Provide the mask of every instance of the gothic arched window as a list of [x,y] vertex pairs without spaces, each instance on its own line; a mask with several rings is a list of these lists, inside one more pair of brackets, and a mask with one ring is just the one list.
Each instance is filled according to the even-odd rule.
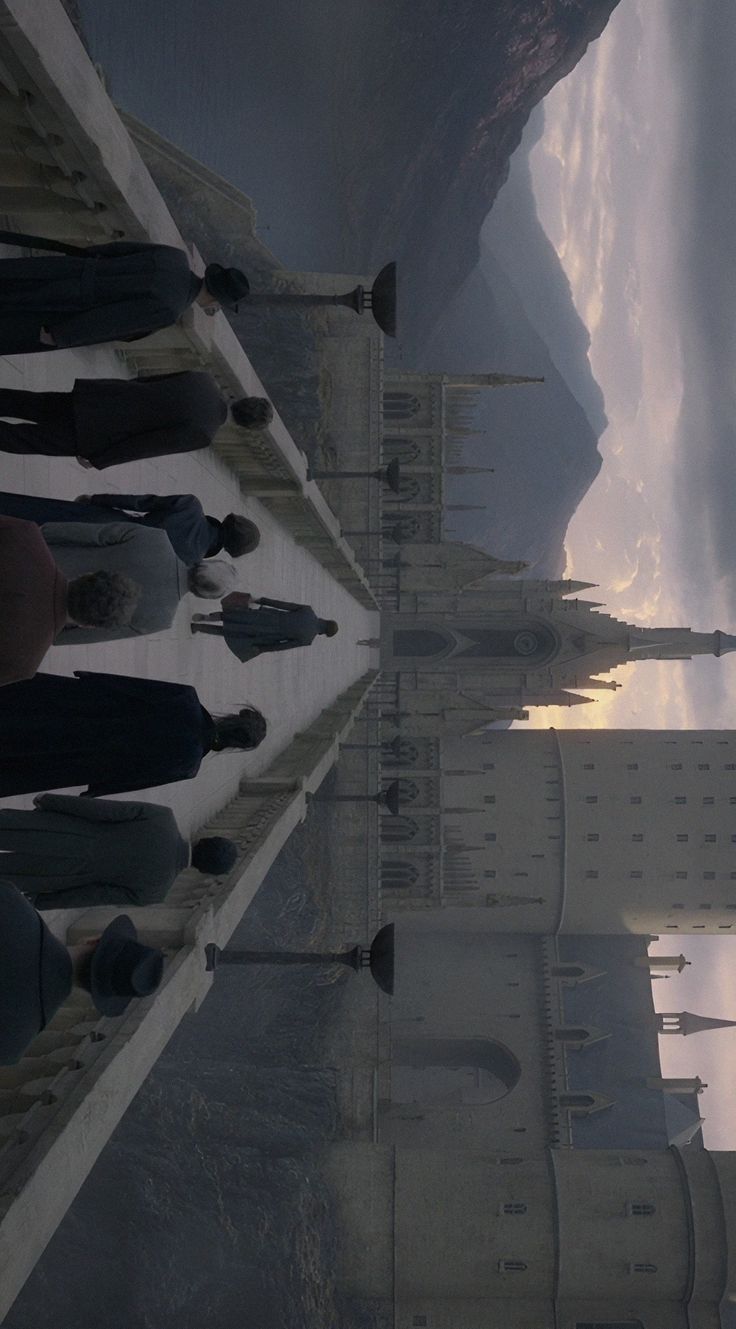
[[383,886],[392,889],[409,887],[417,883],[419,872],[417,866],[407,860],[383,860],[381,864],[381,881]]
[[412,393],[401,391],[388,391],[383,394],[383,413],[386,418],[392,420],[408,420],[417,415],[421,409],[420,399]]
[[394,1042],[392,1060],[392,1101],[419,1103],[425,1107],[442,1107],[489,1104],[505,1097],[518,1084],[522,1068],[513,1053],[498,1041],[481,1038],[399,1038]]
[[399,817],[381,817],[381,838],[384,843],[400,843],[409,841],[416,837],[419,831],[419,825],[412,817],[397,816]]
[[418,499],[421,487],[419,480],[414,477],[408,477],[406,476],[400,479],[399,484],[398,500],[402,502],[412,502]]
[[419,751],[415,745],[405,740],[401,740],[396,751],[390,743],[384,743],[382,753],[382,764],[393,767],[402,766],[416,766],[419,759]]
[[384,537],[395,542],[403,542],[412,540],[419,533],[419,519],[415,516],[402,516],[396,521],[384,522],[383,533]]
[[409,437],[404,438],[384,438],[384,456],[390,460],[395,456],[402,464],[411,464],[419,459],[421,451],[420,443]]

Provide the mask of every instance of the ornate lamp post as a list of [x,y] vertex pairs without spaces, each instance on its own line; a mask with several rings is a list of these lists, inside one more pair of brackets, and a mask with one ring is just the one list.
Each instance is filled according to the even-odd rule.
[[277,965],[318,965],[323,967],[338,963],[343,964],[359,972],[368,969],[379,988],[391,996],[394,989],[394,924],[389,924],[381,928],[368,947],[357,945],[346,951],[328,952],[279,952],[250,950],[222,949],[214,943],[205,945],[206,971],[211,972],[222,965],[272,964]]
[[397,295],[396,288],[397,278],[395,261],[383,266],[369,290],[358,284],[351,292],[337,295],[294,292],[258,292],[248,294],[247,305],[285,305],[307,308],[323,305],[348,307],[360,315],[369,311],[381,330],[388,336],[396,337],[396,311]]
[[307,794],[307,801],[318,801],[363,803],[372,802],[386,808],[391,815],[398,816],[400,809],[400,784],[399,780],[394,780],[384,789],[374,794]]
[[347,538],[362,537],[366,538],[371,537],[377,537],[382,534],[383,538],[397,544],[403,543],[406,539],[411,538],[405,535],[405,529],[401,522],[397,522],[392,526],[382,532],[377,528],[356,530],[345,530],[341,531],[342,536]]
[[400,490],[400,464],[398,459],[393,459],[386,466],[373,470],[344,470],[340,469],[326,470],[314,470],[309,466],[308,473],[308,478],[313,480],[330,479],[336,480],[369,478],[379,480],[385,484],[397,495]]
[[340,745],[342,751],[360,750],[363,751],[384,751],[388,749],[393,757],[399,761],[401,754],[402,740],[400,735],[387,742],[367,743],[345,743]]

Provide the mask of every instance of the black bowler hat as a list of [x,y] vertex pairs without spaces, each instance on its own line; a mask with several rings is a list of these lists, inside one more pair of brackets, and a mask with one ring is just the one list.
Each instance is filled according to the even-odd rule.
[[161,951],[147,947],[138,942],[136,928],[128,916],[120,915],[110,923],[101,936],[92,955],[90,977],[91,995],[96,1008],[105,1016],[117,1016],[123,1013],[132,999],[149,996],[156,991],[161,981],[163,970],[163,955]]
[[205,268],[204,280],[206,288],[221,305],[233,311],[238,313],[238,301],[247,299],[250,289],[250,284],[244,273],[236,268],[226,268],[217,263],[211,263]]

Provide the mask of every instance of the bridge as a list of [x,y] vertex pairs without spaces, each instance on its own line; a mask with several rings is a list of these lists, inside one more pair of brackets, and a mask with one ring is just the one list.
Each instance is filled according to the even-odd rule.
[[[133,1097],[185,1013],[204,1002],[213,977],[204,971],[204,944],[225,945],[283,844],[306,813],[307,800],[328,772],[376,677],[372,652],[357,642],[377,635],[377,606],[371,587],[283,422],[277,416],[268,430],[252,437],[225,425],[212,449],[93,472],[95,490],[196,494],[213,516],[238,511],[254,519],[263,532],[260,547],[240,564],[242,589],[312,604],[321,615],[339,620],[336,640],[318,639],[310,650],[266,656],[243,668],[220,640],[190,633],[191,612],[202,605],[187,596],[169,631],[134,640],[84,647],[53,647],[44,667],[59,674],[86,668],[193,683],[206,706],[217,713],[251,702],[268,717],[268,738],[253,754],[210,754],[196,779],[136,794],[172,806],[184,835],[202,830],[236,839],[239,861],[225,881],[184,871],[161,906],[130,910],[144,941],[164,947],[167,957],[163,986],[151,1001],[136,1003],[121,1020],[100,1019],[84,993],[76,991],[16,1067],[0,1069],[0,1318],[5,1315]],[[0,212],[5,226],[85,244],[118,238],[145,239],[187,248],[198,271],[204,266],[175,225],[60,4],[53,0],[0,0]],[[229,396],[268,395],[223,314],[209,319],[195,306],[178,325],[136,344],[0,358],[0,385],[40,390],[68,390],[76,377],[112,377],[196,367],[209,369]],[[69,498],[89,489],[89,473],[72,460],[0,455],[0,489]],[[96,933],[117,910],[89,909],[46,914],[55,935],[73,942]],[[30,795],[4,804],[30,807]]]

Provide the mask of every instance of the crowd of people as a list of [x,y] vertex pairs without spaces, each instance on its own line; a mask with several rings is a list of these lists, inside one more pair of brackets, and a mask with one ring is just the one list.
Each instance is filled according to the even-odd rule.
[[[210,714],[191,685],[80,669],[71,677],[38,671],[52,645],[96,643],[161,631],[170,626],[184,594],[222,602],[215,613],[193,615],[192,632],[220,635],[239,660],[310,645],[318,635],[334,636],[339,626],[303,605],[233,590],[238,574],[233,561],[253,552],[261,539],[257,525],[237,512],[213,518],[194,495],[84,493],[75,501],[0,491],[0,796],[35,793],[34,810],[0,809],[0,1065],[14,1064],[77,984],[88,992],[101,1014],[119,1015],[132,999],[155,993],[163,975],[163,952],[142,944],[128,915],[120,914],[99,936],[78,947],[66,947],[53,936],[38,910],[111,904],[144,905],[162,901],[178,873],[188,867],[216,876],[228,873],[237,859],[236,845],[223,837],[203,837],[190,846],[182,838],[171,810],[155,803],[104,799],[103,795],[131,792],[194,777],[208,752],[254,750],[267,735],[266,718],[250,705],[223,717]],[[195,275],[183,250],[163,245],[123,242],[78,249],[48,241],[46,256],[0,259],[0,355],[20,354],[140,338],[172,324],[195,302],[209,315],[247,299],[249,284],[243,272],[214,263]],[[87,470],[208,447],[227,418],[243,431],[264,429],[274,416],[266,398],[246,397],[227,403],[209,373],[189,371],[131,379],[78,379],[69,393],[0,389],[0,451],[74,458]],[[83,785],[80,796],[48,792]],[[0,232],[0,239],[22,244],[24,237]]]

